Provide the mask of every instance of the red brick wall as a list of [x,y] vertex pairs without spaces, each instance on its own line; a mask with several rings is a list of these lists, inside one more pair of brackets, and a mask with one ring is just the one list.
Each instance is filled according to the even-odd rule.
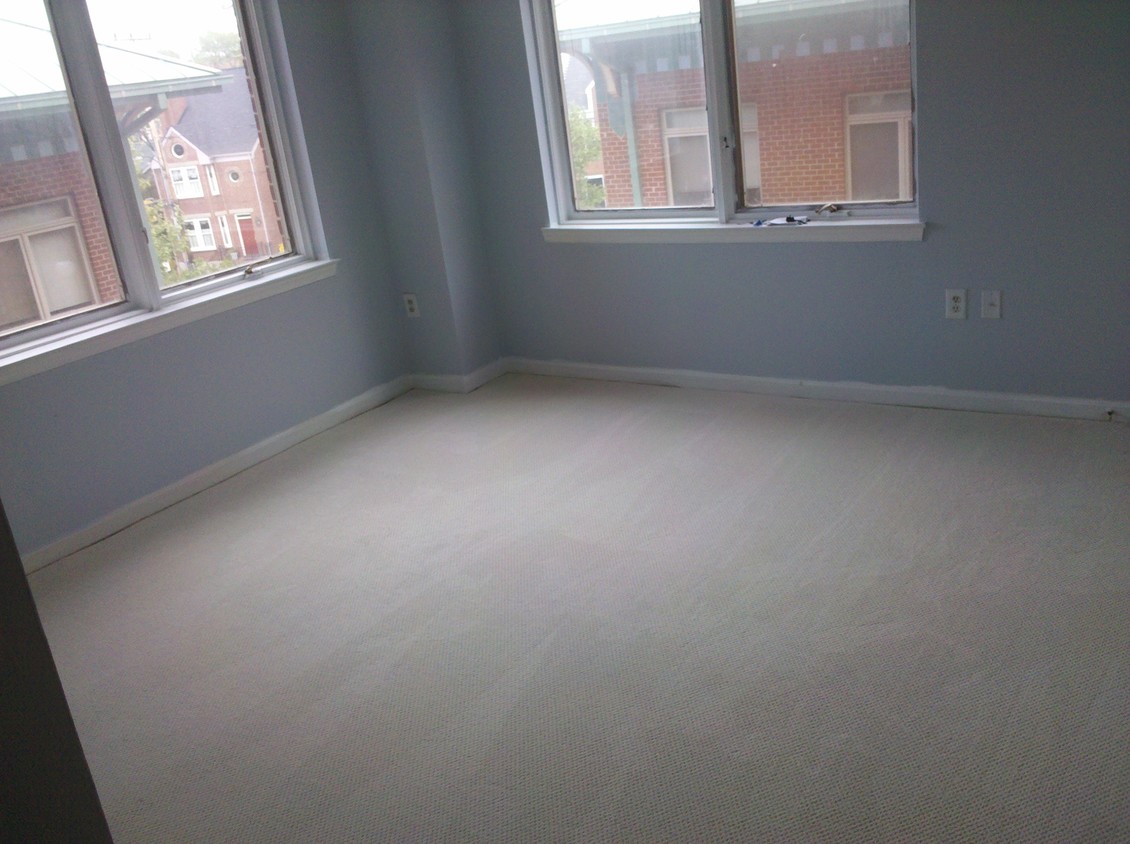
[[76,152],[0,165],[0,208],[69,196],[73,201],[80,229],[92,266],[100,303],[112,303],[123,299],[123,290],[110,244],[95,187],[83,154]]
[[[738,73],[739,101],[757,105],[760,140],[762,195],[764,204],[813,203],[846,199],[846,97],[851,94],[905,90],[910,87],[910,47],[861,50],[739,64]],[[644,207],[668,204],[662,130],[663,112],[669,109],[704,107],[705,97],[701,68],[644,74],[636,76],[637,97],[633,111]],[[634,205],[626,139],[609,129],[606,105],[596,110],[603,148],[604,180],[608,208]]]

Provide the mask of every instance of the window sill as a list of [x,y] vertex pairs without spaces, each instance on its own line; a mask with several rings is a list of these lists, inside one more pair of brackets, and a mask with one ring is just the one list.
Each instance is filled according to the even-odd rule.
[[131,310],[32,342],[14,346],[0,353],[0,386],[155,335],[168,330],[286,292],[332,276],[336,271],[336,260],[315,260],[305,262],[174,301],[170,301],[159,311]]
[[557,243],[594,243],[627,244],[662,243],[670,244],[731,243],[777,243],[922,241],[926,224],[913,218],[883,219],[817,220],[801,225],[755,226],[751,223],[720,223],[702,220],[565,223],[542,228],[545,241]]

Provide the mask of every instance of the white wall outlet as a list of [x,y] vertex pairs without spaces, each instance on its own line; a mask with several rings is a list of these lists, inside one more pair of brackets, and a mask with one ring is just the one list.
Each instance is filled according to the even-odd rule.
[[966,319],[966,289],[946,289],[946,309],[945,314],[946,318],[961,319]]
[[412,293],[404,293],[402,296],[406,313],[408,317],[417,318],[420,314],[416,294]]
[[981,317],[989,319],[997,319],[1001,318],[1001,292],[998,290],[983,290],[981,294]]

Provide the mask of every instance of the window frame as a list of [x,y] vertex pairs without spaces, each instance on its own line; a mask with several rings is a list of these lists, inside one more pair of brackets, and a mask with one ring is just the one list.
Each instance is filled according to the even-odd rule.
[[268,160],[281,187],[278,200],[288,224],[292,253],[166,289],[162,288],[157,256],[148,241],[143,203],[115,118],[110,92],[104,81],[98,46],[86,4],[67,0],[44,0],[78,128],[82,135],[126,299],[120,303],[104,305],[0,337],[0,386],[188,323],[330,277],[335,273],[337,263],[328,256],[277,0],[235,0],[235,9],[250,60],[263,127],[271,142]]
[[[212,224],[210,215],[194,215],[184,217],[184,230],[189,242],[189,248],[191,252],[213,252],[217,250],[215,234]],[[206,241],[211,240],[210,246]]]
[[850,198],[854,192],[851,141],[851,129],[855,126],[870,124],[895,124],[897,131],[899,194],[913,194],[915,183],[912,164],[915,158],[913,146],[914,131],[913,126],[913,109],[909,112],[901,110],[855,114],[851,113],[850,103],[852,99],[864,97],[906,93],[913,99],[913,93],[897,90],[864,94],[849,94],[845,96],[845,170],[847,194]]
[[[187,164],[169,167],[169,173],[170,181],[173,187],[174,196],[178,199],[202,198],[204,194],[203,185],[198,166],[193,164]],[[190,186],[194,190],[187,190]]]
[[0,243],[14,242],[18,244],[38,316],[29,327],[19,323],[8,328],[0,327],[0,337],[7,337],[30,328],[46,324],[53,316],[48,300],[49,296],[40,272],[39,262],[32,239],[39,235],[62,231],[73,232],[81,259],[85,284],[90,296],[89,301],[62,309],[62,314],[75,314],[97,307],[97,283],[72,196],[66,195],[6,207],[0,214],[1,219],[3,213],[43,205],[64,204],[66,212],[63,216],[45,219],[35,224],[5,230],[0,224]]
[[[912,182],[916,187],[913,200],[893,202],[836,202],[841,210],[826,217],[816,218],[817,204],[746,207],[740,144],[733,143],[740,123],[730,0],[700,0],[709,151],[715,196],[714,206],[702,208],[681,207],[577,210],[573,201],[565,104],[560,82],[560,63],[552,0],[523,0],[522,9],[549,219],[543,230],[546,240],[562,242],[699,242],[749,240],[781,241],[840,240],[922,240],[925,225],[919,219],[919,182],[917,176],[917,110],[912,108],[910,127]],[[755,221],[793,214],[808,215],[812,221],[808,226],[778,227],[752,226]],[[916,87],[915,0],[909,0],[910,52],[912,104]]]

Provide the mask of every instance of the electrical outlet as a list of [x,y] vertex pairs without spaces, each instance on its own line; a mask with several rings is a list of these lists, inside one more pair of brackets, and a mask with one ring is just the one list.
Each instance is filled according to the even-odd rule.
[[417,298],[414,293],[404,293],[402,296],[406,313],[408,317],[416,318],[420,316]]
[[981,317],[989,319],[997,319],[1001,318],[1001,292],[998,290],[984,290],[981,294]]
[[966,319],[966,289],[946,289],[946,309],[945,314],[946,318],[961,319]]

